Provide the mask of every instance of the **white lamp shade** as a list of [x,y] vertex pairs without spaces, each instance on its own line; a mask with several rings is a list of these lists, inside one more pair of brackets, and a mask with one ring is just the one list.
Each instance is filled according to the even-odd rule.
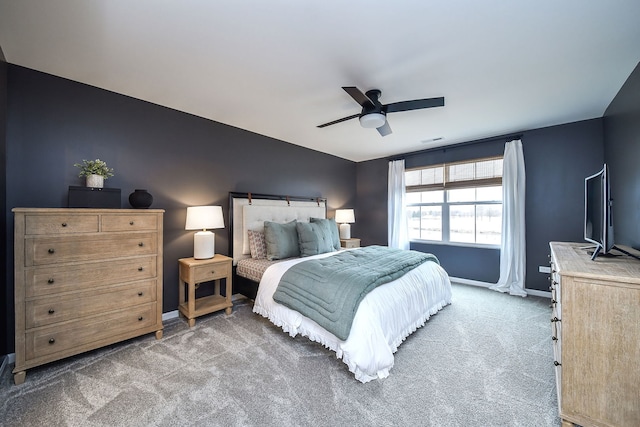
[[196,229],[204,230],[209,229],[224,228],[224,220],[221,206],[196,206],[187,208],[187,213],[185,229],[188,230],[198,230]]
[[209,259],[215,256],[215,234],[205,229],[224,228],[224,221],[221,206],[198,206],[187,208],[187,214],[185,230],[202,230],[194,233],[194,259]]
[[335,221],[338,223],[354,223],[355,221],[354,209],[337,209],[335,215]]
[[376,128],[380,127],[384,125],[386,121],[386,117],[384,114],[375,112],[371,113],[361,116],[359,119],[361,126],[365,128]]

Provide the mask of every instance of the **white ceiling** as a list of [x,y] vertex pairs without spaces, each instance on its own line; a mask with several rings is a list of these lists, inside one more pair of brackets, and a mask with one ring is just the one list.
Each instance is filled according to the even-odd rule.
[[[350,0],[297,1],[289,0],[0,0],[0,45],[8,62],[120,93],[354,161],[359,161],[601,116],[640,59],[640,0],[482,0]],[[375,129],[363,129],[355,119],[319,130],[316,125],[360,112],[360,108],[341,86],[382,89],[381,103],[445,96],[445,107],[389,114],[388,120],[394,134],[382,138]]]

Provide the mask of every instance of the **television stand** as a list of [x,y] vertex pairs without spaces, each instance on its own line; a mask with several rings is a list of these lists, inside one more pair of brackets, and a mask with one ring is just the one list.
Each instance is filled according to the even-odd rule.
[[624,254],[634,258],[638,260],[640,260],[640,256],[629,251],[621,248],[618,246],[614,245],[612,249],[616,250]]
[[[592,260],[593,260],[597,257],[612,258],[618,257],[623,255],[619,254],[615,254],[611,252],[603,253],[599,250],[587,250],[587,254],[590,255]],[[611,248],[614,249],[616,248]]]
[[[613,258],[623,256],[623,254],[634,258],[640,261],[640,255],[630,252],[631,248],[628,250],[622,248],[618,246],[614,245],[609,252],[605,253],[601,252],[602,248],[601,244],[594,247],[592,246],[580,247],[580,249],[586,249],[588,254],[591,255],[591,260],[594,260],[598,257],[609,258]],[[610,252],[614,250],[620,252],[620,254],[617,254]]]

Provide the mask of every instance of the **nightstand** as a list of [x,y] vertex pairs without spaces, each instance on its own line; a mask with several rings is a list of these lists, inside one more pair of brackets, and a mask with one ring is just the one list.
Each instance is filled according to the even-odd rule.
[[359,248],[360,246],[360,239],[356,238],[351,238],[347,239],[340,239],[340,243],[342,248]]
[[[232,258],[217,254],[213,258],[205,259],[184,258],[179,260],[179,311],[187,320],[190,328],[195,325],[195,317],[224,309],[228,316],[232,311],[231,295],[232,291]],[[214,294],[196,299],[195,292],[198,284],[210,281],[215,281],[214,288]],[[226,283],[225,297],[220,294],[220,283],[223,278]],[[185,283],[187,288],[185,293]]]

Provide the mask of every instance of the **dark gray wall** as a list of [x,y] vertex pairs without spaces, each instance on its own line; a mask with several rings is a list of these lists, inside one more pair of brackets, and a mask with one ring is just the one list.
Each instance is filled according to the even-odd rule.
[[[522,138],[526,172],[527,269],[526,288],[548,291],[547,275],[538,272],[538,266],[548,266],[548,241],[582,241],[584,177],[596,172],[604,162],[602,118],[522,132]],[[357,164],[358,218],[359,230],[361,240],[367,244],[386,244],[388,159],[378,159]],[[435,253],[451,276],[492,283],[499,279],[499,250],[441,245],[412,244],[412,249]],[[470,159],[503,153],[506,138],[501,137],[493,140],[473,141],[459,146],[437,149],[406,155],[405,162],[407,168],[442,162]]]
[[[0,259],[5,266],[12,265],[7,263],[6,204],[6,126],[7,118],[6,114],[7,108],[7,72],[8,66],[5,60],[1,46],[0,48],[0,208],[0,222],[1,226],[0,231]],[[8,337],[14,337],[13,330],[9,331],[7,321],[7,316],[0,313],[0,356],[8,353]],[[0,277],[0,307],[3,311],[8,305],[12,305],[11,290],[13,288],[12,283],[6,280],[6,274]]]
[[640,102],[640,64],[638,64],[619,92],[605,112],[604,119],[605,157],[611,173],[611,187],[613,203],[612,207],[615,243],[634,247],[640,249]]
[[[176,310],[178,298],[177,258],[192,256],[193,250],[192,232],[183,230],[187,206],[205,204],[221,205],[228,225],[228,192],[233,191],[300,196],[327,197],[330,210],[356,204],[356,163],[142,101],[10,64],[8,68],[7,168],[6,233],[13,237],[13,217],[9,209],[16,207],[67,207],[68,185],[83,185],[73,164],[84,159],[102,159],[115,169],[115,176],[105,181],[105,186],[122,189],[122,207],[129,208],[127,197],[136,188],[146,188],[154,197],[152,208],[165,208],[164,233],[164,312]],[[216,231],[216,253],[228,254],[228,228]],[[13,329],[13,291],[2,315]],[[13,255],[6,262],[6,283],[13,283]],[[8,240],[8,253],[13,254],[12,239]]]

